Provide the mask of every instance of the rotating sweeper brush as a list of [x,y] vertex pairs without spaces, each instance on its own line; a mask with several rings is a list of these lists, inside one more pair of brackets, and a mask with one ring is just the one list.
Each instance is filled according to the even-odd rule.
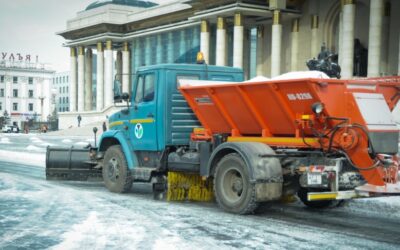
[[170,201],[205,201],[205,202],[213,200],[213,186],[211,180],[203,180],[199,175],[180,172],[168,172],[168,181],[167,200]]

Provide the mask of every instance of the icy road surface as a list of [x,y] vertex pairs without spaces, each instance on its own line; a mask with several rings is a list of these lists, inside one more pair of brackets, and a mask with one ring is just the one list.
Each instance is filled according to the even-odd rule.
[[[82,145],[87,142],[88,138],[75,138],[23,135],[0,135],[0,249],[164,249],[400,249],[400,216],[385,213],[385,208],[381,206],[381,213],[370,213],[357,214],[351,211],[358,207],[321,210],[310,210],[299,204],[276,204],[262,209],[258,215],[241,216],[224,213],[213,203],[170,203],[152,200],[149,185],[135,184],[131,193],[120,195],[109,193],[100,182],[49,182],[45,180],[44,167],[44,154],[46,145]],[[373,206],[374,201],[357,204],[367,210],[364,206]]]

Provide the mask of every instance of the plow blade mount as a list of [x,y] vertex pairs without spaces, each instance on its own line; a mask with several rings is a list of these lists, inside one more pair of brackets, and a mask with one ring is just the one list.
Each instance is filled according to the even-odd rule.
[[46,180],[66,180],[85,181],[89,179],[98,180],[102,178],[102,172],[101,168],[97,168],[97,163],[90,158],[90,148],[76,148],[72,147],[68,148],[52,147],[48,147],[46,154]]

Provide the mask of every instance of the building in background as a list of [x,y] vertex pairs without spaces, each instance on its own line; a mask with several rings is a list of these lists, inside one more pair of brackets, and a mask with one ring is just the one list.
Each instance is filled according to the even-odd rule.
[[63,112],[68,112],[69,110],[69,72],[61,72],[55,74],[53,80],[53,90],[54,88],[56,92],[55,101],[55,106],[56,110],[58,113]]
[[[148,1],[128,0],[96,1],[67,22],[66,30],[58,33],[67,40],[65,44],[69,47],[71,52],[70,89],[70,106],[71,116],[84,112],[91,115],[97,112],[99,116],[110,111],[113,104],[113,81],[115,77],[122,82],[123,92],[130,92],[133,77],[132,73],[140,66],[164,63],[194,63],[197,51],[202,51],[208,64],[243,68],[246,78],[261,75],[272,77],[291,71],[308,70],[305,63],[309,58],[317,57],[323,44],[331,51],[338,54],[338,63],[342,66],[342,77],[393,75],[400,74],[399,56],[400,16],[393,14],[400,11],[400,1],[392,0],[220,0],[182,0],[160,5]],[[96,91],[93,93],[93,73],[96,77]],[[96,72],[91,72],[93,63],[97,65]],[[93,55],[97,55],[97,60],[93,62]],[[92,104],[93,96],[96,96],[96,102]]]
[[21,127],[21,123],[29,120],[46,121],[51,113],[54,107],[52,99],[52,81],[54,72],[49,66],[39,62],[37,56],[34,60],[30,55],[23,55],[19,53],[2,52],[0,60],[0,116],[6,115],[9,119],[10,123]]

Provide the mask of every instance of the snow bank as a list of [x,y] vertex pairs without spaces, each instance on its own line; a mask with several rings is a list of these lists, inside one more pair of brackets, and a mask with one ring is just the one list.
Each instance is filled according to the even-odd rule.
[[272,80],[281,80],[296,79],[313,78],[330,79],[330,77],[324,73],[319,71],[296,71],[294,72],[289,72],[272,78]]
[[365,215],[371,215],[390,218],[395,218],[400,219],[400,196],[392,196],[390,197],[369,198],[355,199],[348,202],[342,207],[339,209]]
[[26,150],[31,151],[39,152],[43,152],[44,149],[43,148],[39,148],[39,147],[32,145],[30,145],[26,147]]
[[257,76],[249,80],[242,82],[228,82],[220,81],[202,80],[180,79],[177,84],[181,87],[192,86],[211,86],[215,85],[236,84],[245,83],[260,82],[264,82],[278,80],[300,79],[311,78],[330,79],[330,77],[324,73],[319,71],[297,71],[293,72],[289,72],[275,77],[271,79],[264,76]]
[[89,145],[89,143],[87,142],[82,142],[84,141],[80,142],[77,142],[73,145],[81,146],[85,147]]
[[263,76],[257,76],[249,80],[243,82],[262,82],[270,80],[270,78]]
[[39,154],[37,153],[17,152],[8,151],[4,150],[0,150],[0,157],[2,161],[11,162],[22,164],[27,164],[37,166],[45,167],[45,159],[46,157],[44,153]]
[[5,137],[4,137],[0,139],[0,144],[10,144],[11,143],[9,138]]

